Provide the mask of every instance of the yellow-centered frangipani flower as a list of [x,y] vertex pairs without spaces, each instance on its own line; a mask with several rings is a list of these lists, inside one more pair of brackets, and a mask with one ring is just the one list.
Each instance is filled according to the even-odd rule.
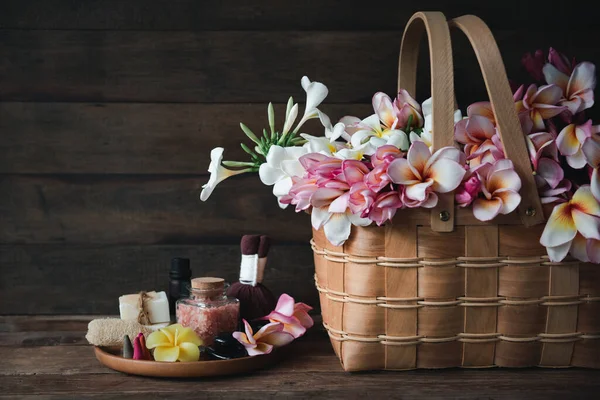
[[148,349],[154,349],[154,359],[157,361],[174,362],[178,361],[185,362],[198,361],[200,354],[199,347],[204,343],[191,328],[184,327],[180,324],[174,324],[164,328],[162,328],[150,334],[146,340],[146,345]]

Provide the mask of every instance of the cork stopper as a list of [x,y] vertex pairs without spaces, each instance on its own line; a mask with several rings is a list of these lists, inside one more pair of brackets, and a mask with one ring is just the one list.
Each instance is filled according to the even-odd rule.
[[196,289],[210,291],[224,291],[224,279],[215,277],[202,277],[200,278],[195,278],[191,280],[192,289]]

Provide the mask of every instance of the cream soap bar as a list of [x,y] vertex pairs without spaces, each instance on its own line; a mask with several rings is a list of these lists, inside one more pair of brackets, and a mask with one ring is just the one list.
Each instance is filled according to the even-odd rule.
[[[157,292],[154,291],[146,293],[150,298],[146,300],[145,305],[148,316],[151,324],[166,323],[170,322],[169,306],[167,297],[165,291]],[[123,320],[137,320],[139,313],[139,308],[140,294],[130,294],[128,295],[119,296],[119,302],[120,318]]]

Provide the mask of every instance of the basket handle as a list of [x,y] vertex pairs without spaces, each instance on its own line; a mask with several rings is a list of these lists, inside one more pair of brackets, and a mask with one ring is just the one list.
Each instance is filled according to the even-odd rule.
[[[476,16],[467,15],[451,20],[449,26],[458,28],[466,34],[476,54],[486,86],[492,107],[496,116],[497,126],[507,158],[512,160],[516,170],[522,181],[522,188],[520,192],[522,199],[518,209],[522,221],[525,226],[532,226],[544,222],[544,215],[538,194],[522,128],[515,108],[511,90],[499,50],[491,32],[485,23]],[[433,129],[434,150],[454,144],[453,101],[454,95],[453,84],[440,80],[439,68],[452,68],[452,59],[450,54],[449,62],[444,63],[446,47],[442,52],[443,56],[434,57],[434,51],[440,51],[440,46],[431,34],[434,23],[437,30],[443,30],[439,25],[448,26],[445,20],[440,22],[439,13],[415,13],[406,27],[400,53],[398,84],[413,96],[416,88],[416,74],[420,39],[425,27],[429,36],[429,48],[431,57]],[[453,217],[454,211],[452,194],[440,196],[440,204],[431,211],[431,226],[434,231],[453,231]],[[450,113],[435,99],[442,95],[442,100],[447,107],[449,101],[448,96],[452,99],[452,112]],[[452,218],[444,223],[438,219],[445,210]],[[449,73],[440,77],[453,81],[453,74]],[[417,19],[422,20],[425,25],[413,23]],[[448,126],[449,117],[452,129],[444,128]],[[451,53],[450,39],[448,34],[448,44]]]
[[518,211],[524,226],[532,226],[544,222],[544,215],[534,178],[534,174],[528,152],[525,137],[515,107],[513,97],[502,58],[496,42],[488,26],[478,17],[471,15],[466,15],[449,21],[450,27],[455,27],[461,30],[468,38],[477,57],[495,117],[498,131],[502,141],[506,157],[513,162],[515,170],[522,180],[522,187],[520,191],[522,199]]
[[[449,28],[444,15],[440,12],[416,12],[408,22],[403,35],[400,51],[398,75],[398,90],[405,89],[411,96],[415,98],[417,65],[420,44],[422,35],[425,31],[428,37],[431,72],[432,115],[433,125],[431,130],[435,133],[432,137],[434,151],[444,147],[454,145],[454,80],[451,42]],[[431,229],[440,232],[449,232],[454,230],[454,193],[439,194],[438,204],[431,212]]]

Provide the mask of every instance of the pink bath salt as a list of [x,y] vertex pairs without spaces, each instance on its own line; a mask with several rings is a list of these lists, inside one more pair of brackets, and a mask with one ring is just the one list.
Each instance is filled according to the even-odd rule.
[[178,302],[176,312],[177,322],[185,326],[193,329],[203,341],[205,345],[213,345],[214,337],[225,332],[232,332],[236,330],[238,326],[239,312],[239,303],[230,303],[212,307],[202,307],[195,304],[187,304],[184,302]]

